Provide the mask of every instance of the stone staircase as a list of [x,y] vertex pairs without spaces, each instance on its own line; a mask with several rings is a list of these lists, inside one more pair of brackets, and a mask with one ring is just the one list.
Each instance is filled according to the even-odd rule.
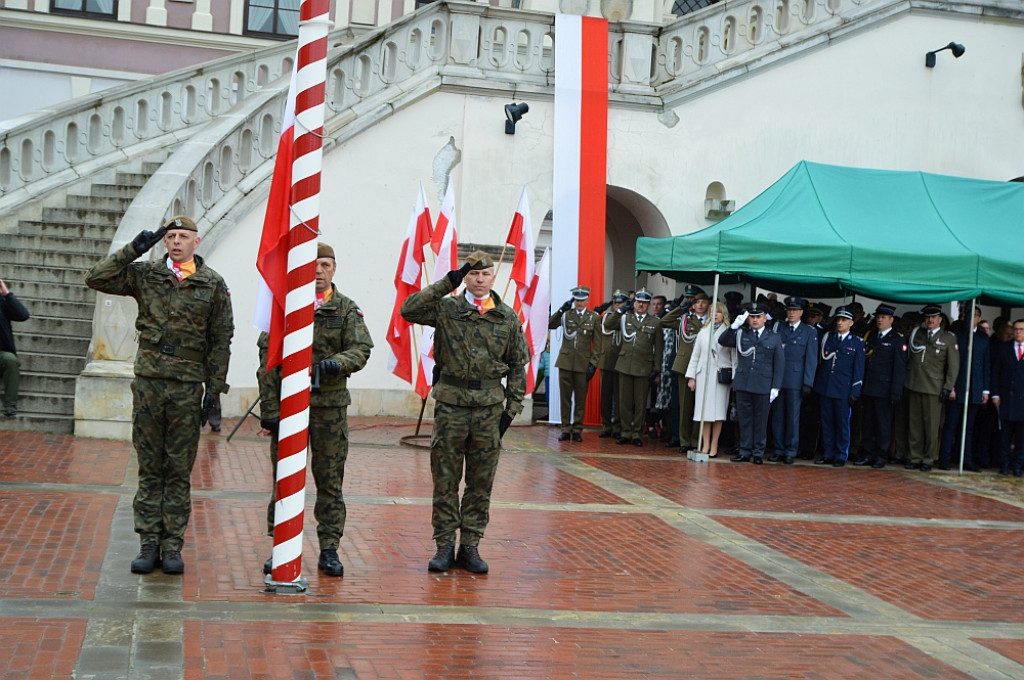
[[29,311],[30,320],[12,325],[21,365],[21,385],[17,416],[0,418],[0,430],[37,431],[70,434],[74,429],[75,382],[86,363],[93,335],[92,331],[96,294],[83,283],[86,271],[107,254],[118,224],[133,199],[149,177],[159,169],[163,159],[135,162],[124,169],[107,173],[107,182],[97,180],[86,187],[87,194],[66,194],[64,207],[43,207],[40,219],[21,219],[12,233],[0,233],[0,275]]

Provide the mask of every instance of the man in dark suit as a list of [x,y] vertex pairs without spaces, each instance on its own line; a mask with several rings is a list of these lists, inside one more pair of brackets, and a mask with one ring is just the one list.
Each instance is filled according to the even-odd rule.
[[[1000,473],[1007,476],[1012,468],[1014,476],[1021,477],[1024,466],[1024,319],[1019,319],[1013,322],[1013,340],[1000,344],[995,364],[994,389],[990,399],[998,407],[1002,423],[1003,457]],[[1011,443],[1015,446],[1011,458]]]
[[25,307],[7,287],[4,281],[0,278],[0,379],[3,385],[3,416],[15,416],[17,412],[17,402],[19,394],[20,378],[20,362],[17,355],[10,321],[22,322],[29,318],[29,314]]
[[774,322],[773,329],[783,341],[785,360],[784,378],[780,395],[771,408],[772,427],[775,452],[769,458],[770,463],[780,461],[788,465],[793,463],[798,451],[802,399],[811,393],[818,359],[818,335],[816,329],[802,322],[802,317],[807,306],[806,300],[798,297],[787,297],[784,302],[786,319]]
[[[767,304],[753,301],[746,309],[719,338],[719,345],[736,348],[738,355],[738,364],[735,371],[732,386],[736,393],[736,406],[740,435],[739,453],[730,460],[736,462],[751,461],[755,464],[762,464],[767,438],[767,427],[770,405],[778,396],[782,387],[785,368],[785,355],[780,336],[766,327]],[[743,324],[749,319],[749,329],[742,329]]]
[[907,347],[905,338],[893,328],[895,309],[892,305],[880,304],[875,311],[876,330],[869,332],[865,340],[866,362],[862,395],[862,438],[861,443],[865,456],[854,465],[870,465],[875,469],[883,468],[887,463],[892,437],[894,411],[902,396],[907,360]]
[[836,467],[844,466],[848,458],[850,443],[850,410],[859,398],[862,390],[865,361],[865,347],[863,339],[850,332],[854,322],[854,311],[848,306],[841,306],[835,311],[835,331],[826,333],[822,340],[821,361],[817,371],[814,388],[820,399],[821,423],[824,453],[814,464],[830,464]]
[[[963,425],[963,418],[967,417],[963,451],[963,469],[975,472],[982,471],[973,461],[973,443],[975,422],[981,407],[988,403],[990,397],[991,371],[989,340],[987,335],[977,329],[981,316],[980,308],[975,307],[972,326],[974,341],[972,351],[968,352],[970,338],[964,325],[955,333],[960,351],[960,368],[954,389],[950,394],[941,438],[939,458],[936,465],[939,469],[950,470],[955,461],[959,461],[960,454],[958,445]],[[970,401],[965,412],[965,395],[967,383],[968,354],[972,357],[970,364]]]

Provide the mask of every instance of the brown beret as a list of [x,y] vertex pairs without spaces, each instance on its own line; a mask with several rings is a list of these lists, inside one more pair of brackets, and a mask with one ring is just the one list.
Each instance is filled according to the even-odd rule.
[[320,242],[317,245],[317,258],[328,258],[335,259],[335,251],[330,245]]
[[182,215],[178,215],[171,218],[163,225],[165,229],[170,230],[174,230],[174,229],[198,232],[197,227],[193,220],[186,216]]
[[482,270],[494,267],[494,261],[486,252],[478,250],[471,253],[466,259],[466,263],[470,265],[470,270]]

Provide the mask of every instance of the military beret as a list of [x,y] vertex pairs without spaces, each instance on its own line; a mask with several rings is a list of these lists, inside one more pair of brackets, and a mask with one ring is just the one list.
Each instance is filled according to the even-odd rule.
[[882,303],[877,306],[875,313],[880,314],[892,316],[895,316],[895,306],[886,303]]
[[163,225],[166,230],[174,230],[174,229],[198,232],[197,227],[193,220],[186,216],[182,215],[178,215],[171,218]]
[[757,316],[766,315],[768,311],[768,306],[764,302],[750,302],[747,306],[747,311],[750,316]]
[[936,304],[926,304],[922,309],[920,313],[925,316],[931,316],[938,315],[942,313],[941,307]]
[[481,270],[494,267],[494,261],[486,252],[478,250],[468,255],[465,262],[470,265],[470,270]]
[[621,289],[616,289],[612,296],[612,302],[622,302],[626,301],[629,297],[628,293]]
[[837,308],[834,316],[837,318],[845,318],[850,320],[854,320],[854,312],[851,306],[845,305]]
[[589,298],[590,292],[590,288],[585,286],[578,286],[571,289],[572,298],[575,300],[585,300]]
[[317,258],[328,258],[335,259],[335,252],[333,248],[329,245],[321,242],[317,244]]
[[651,302],[653,298],[652,294],[644,288],[639,289],[641,290],[636,291],[634,298],[636,302]]
[[802,298],[794,296],[784,298],[785,309],[800,309],[802,310],[807,309],[807,302]]
[[691,284],[687,284],[684,289],[684,297],[694,297],[705,292],[699,287]]

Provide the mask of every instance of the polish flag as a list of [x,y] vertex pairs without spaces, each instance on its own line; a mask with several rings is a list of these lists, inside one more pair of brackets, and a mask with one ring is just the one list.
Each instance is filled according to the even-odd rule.
[[524,329],[530,353],[531,360],[527,370],[527,394],[532,394],[536,388],[536,378],[538,374],[540,357],[545,349],[548,330],[548,311],[550,304],[550,249],[545,249],[541,261],[538,265],[525,302],[529,309],[529,315]]
[[259,276],[254,325],[259,330],[270,333],[267,368],[273,368],[282,363],[282,352],[285,329],[285,301],[288,291],[287,274],[292,186],[292,169],[294,158],[294,132],[296,97],[296,70],[293,68],[282,125],[282,131],[279,144],[256,264]]
[[510,278],[517,286],[512,306],[514,311],[518,314],[521,320],[525,323],[529,314],[529,309],[524,307],[524,302],[529,294],[529,289],[534,280],[535,270],[535,252],[528,197],[525,184],[522,190],[520,199],[505,243],[516,247]]
[[403,319],[400,313],[401,306],[408,297],[421,289],[421,279],[424,260],[423,247],[430,242],[432,229],[430,216],[423,187],[421,182],[416,203],[410,217],[406,237],[403,243],[394,281],[396,292],[392,315],[387,332],[387,341],[390,347],[388,369],[398,377],[411,384],[413,380],[412,369],[412,324]]
[[[437,256],[431,283],[438,281],[450,271],[458,268],[457,247],[457,233],[455,211],[455,202],[453,182],[450,178],[430,243],[431,249]],[[434,364],[433,351],[434,327],[424,326],[415,391],[425,400],[431,388]]]

